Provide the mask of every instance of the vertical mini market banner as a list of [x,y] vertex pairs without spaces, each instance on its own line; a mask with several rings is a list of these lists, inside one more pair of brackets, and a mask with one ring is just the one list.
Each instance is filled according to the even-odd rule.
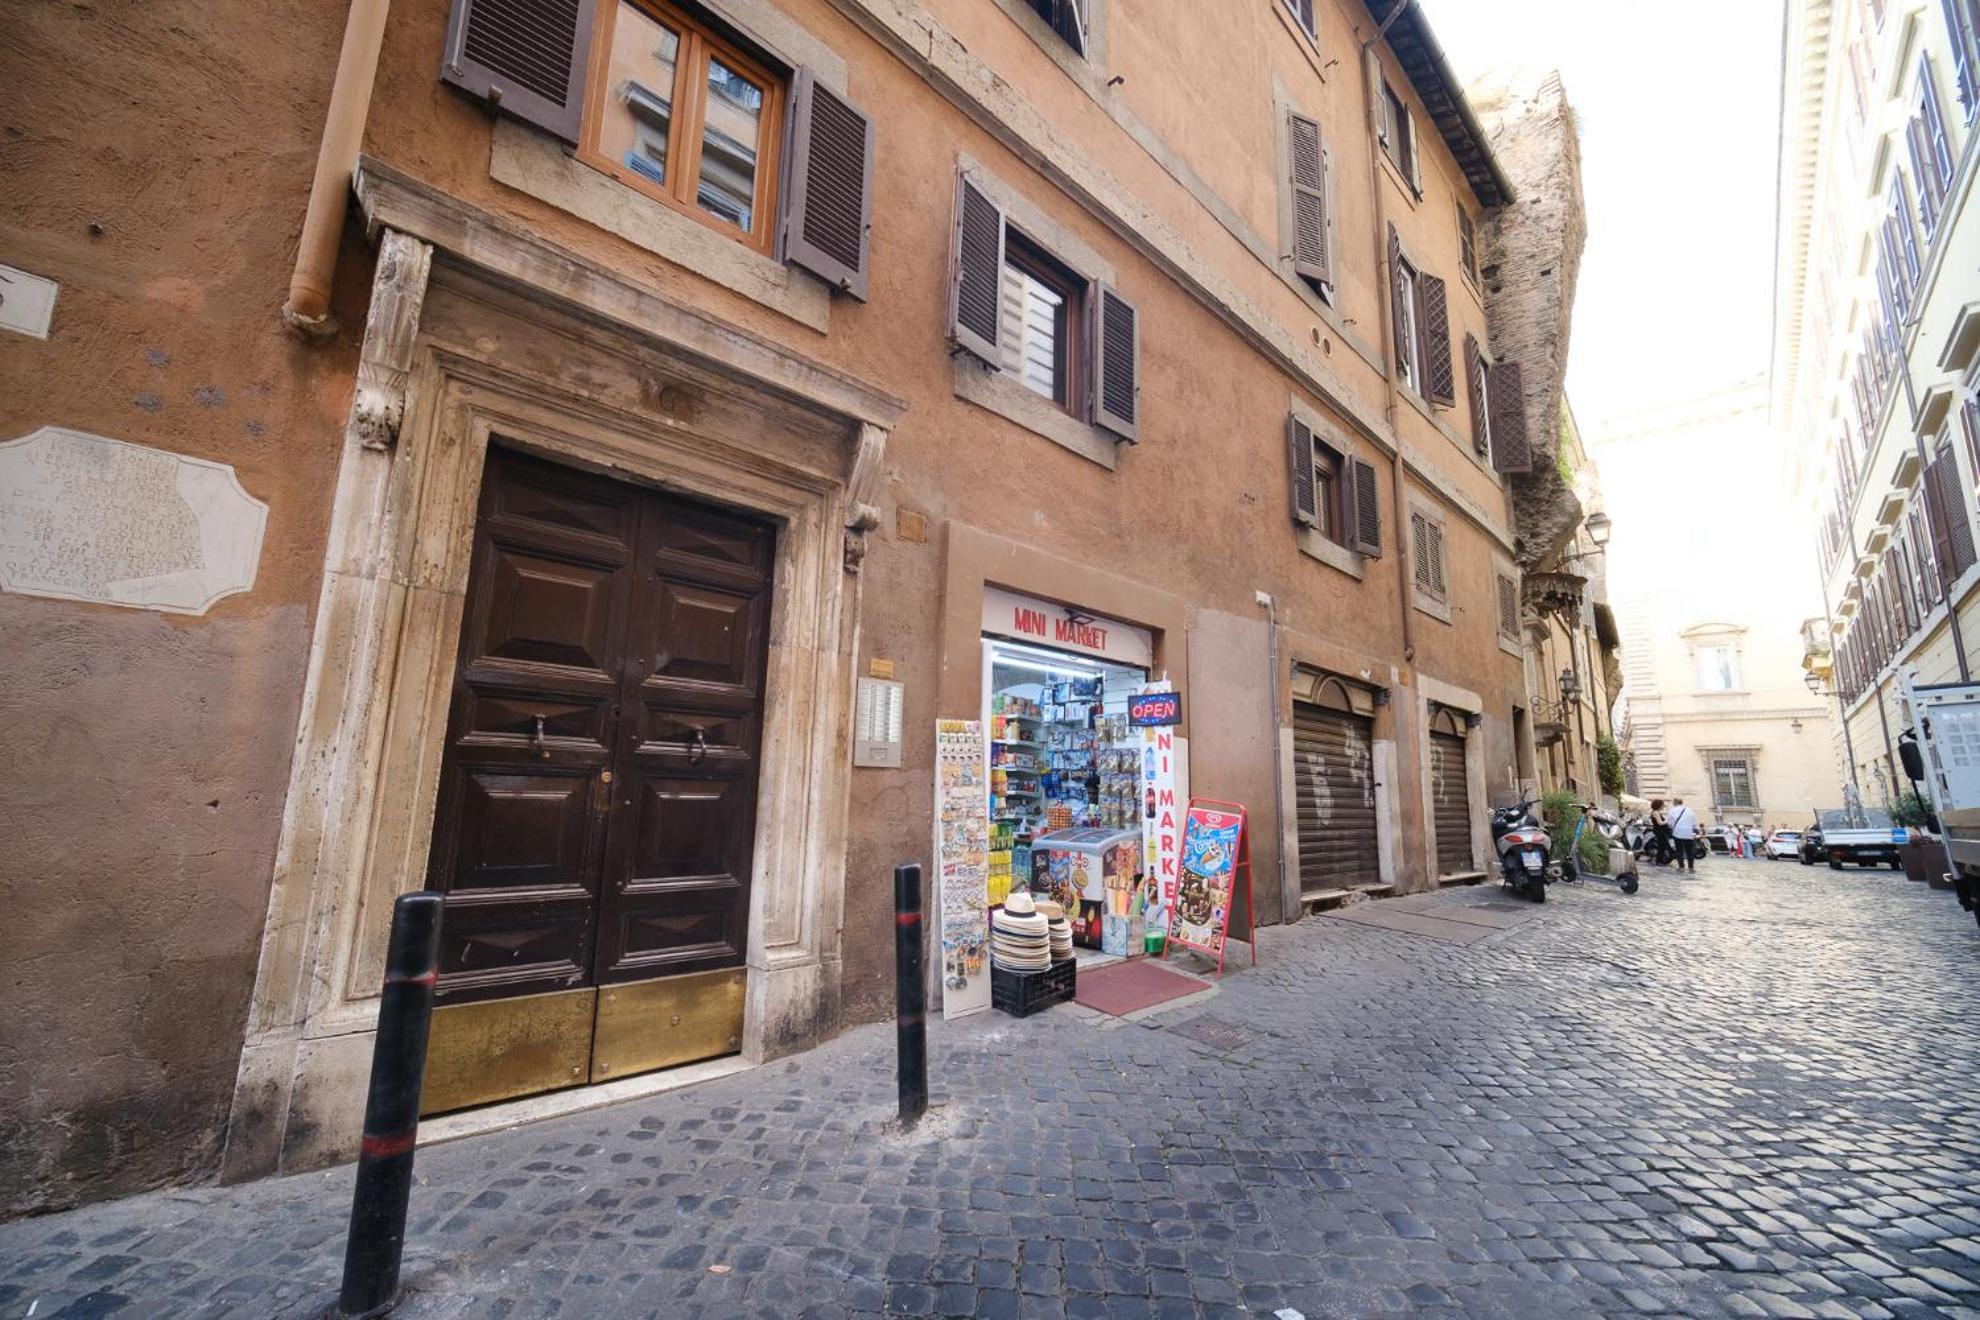
[[943,1017],[950,1018],[988,1010],[991,996],[988,972],[988,798],[984,724],[978,720],[944,720],[936,722],[935,853],[938,870]]
[[[1177,763],[1175,725],[1138,728],[1142,744],[1142,871],[1153,885],[1153,899],[1146,916],[1147,931],[1167,931],[1177,892],[1182,816],[1177,799]],[[1162,681],[1136,689],[1136,697],[1173,691],[1172,684]]]

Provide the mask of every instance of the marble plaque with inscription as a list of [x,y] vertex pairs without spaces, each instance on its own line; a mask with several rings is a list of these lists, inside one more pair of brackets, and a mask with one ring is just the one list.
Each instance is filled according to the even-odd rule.
[[243,490],[231,466],[60,427],[46,427],[0,446],[0,591],[198,615],[224,597],[249,590],[255,580],[268,506]]

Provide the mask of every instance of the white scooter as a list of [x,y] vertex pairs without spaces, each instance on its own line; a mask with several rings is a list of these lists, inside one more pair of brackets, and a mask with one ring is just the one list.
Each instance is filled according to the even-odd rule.
[[1491,832],[1499,864],[1502,884],[1535,902],[1545,902],[1551,839],[1531,810],[1538,799],[1523,801],[1515,806],[1492,809]]

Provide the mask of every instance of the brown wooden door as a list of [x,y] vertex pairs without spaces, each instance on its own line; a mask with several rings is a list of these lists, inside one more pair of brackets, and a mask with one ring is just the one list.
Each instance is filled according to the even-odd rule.
[[427,884],[447,895],[439,994],[447,1002],[518,995],[740,965],[744,956],[773,532],[765,523],[492,446],[484,475]]

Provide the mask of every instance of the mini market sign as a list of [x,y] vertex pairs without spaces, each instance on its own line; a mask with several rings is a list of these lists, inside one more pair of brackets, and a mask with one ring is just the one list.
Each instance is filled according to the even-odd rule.
[[1147,630],[1048,601],[1028,597],[996,587],[984,587],[982,626],[983,632],[1148,669],[1152,666],[1152,633]]

